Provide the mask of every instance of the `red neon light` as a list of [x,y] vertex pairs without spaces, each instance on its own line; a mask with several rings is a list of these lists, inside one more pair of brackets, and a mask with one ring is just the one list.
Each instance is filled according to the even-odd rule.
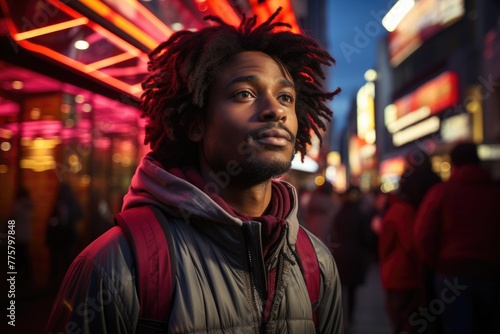
[[112,10],[102,2],[97,0],[80,0],[84,5],[91,9],[99,15],[113,23],[114,25],[133,37],[147,47],[152,50],[158,45],[158,41],[155,40],[132,24],[132,23],[119,14]]
[[125,61],[134,57],[134,55],[128,52],[124,52],[124,53],[104,59],[90,64],[88,64],[88,66],[94,69],[98,69],[103,68]]
[[[153,25],[165,35],[165,39],[167,39],[172,35],[173,31],[166,25],[156,16],[136,0],[123,0],[121,1],[126,1],[129,5],[135,9],[149,22]],[[163,41],[159,41],[157,42],[161,42]]]
[[[58,27],[60,28],[69,22],[81,22],[77,20],[87,20],[87,26],[106,38],[111,42],[127,52],[121,55],[112,57],[93,63],[96,67],[82,63],[57,52],[47,47],[33,43],[25,39],[18,40],[18,44],[24,48],[33,52],[38,53],[53,59],[65,65],[73,68],[126,93],[139,97],[140,93],[136,86],[132,86],[124,82],[98,70],[98,68],[108,66],[119,61],[121,56],[121,60],[129,59],[133,56],[140,58],[142,61],[147,62],[148,58],[146,54],[117,36],[93,22],[88,21],[88,19],[69,7],[61,3],[54,0],[47,0],[70,16],[74,17],[76,20],[67,21]],[[0,2],[7,18],[6,22],[10,33],[13,36],[20,34],[10,15],[8,8],[4,0]],[[30,33],[35,31],[33,29]]]
[[142,92],[142,86],[141,82],[130,87],[130,92],[135,96],[140,97],[140,96]]
[[18,33],[14,35],[14,39],[17,41],[31,38],[59,31],[64,30],[78,26],[85,25],[88,23],[88,19],[85,17],[81,17],[73,20],[70,20],[56,24],[39,28],[24,32]]
[[15,36],[18,33],[17,28],[11,18],[10,12],[8,7],[5,1],[4,0],[0,0],[0,5],[4,14],[7,19],[6,21],[7,27],[11,36]]
[[132,92],[130,85],[123,82],[91,67],[66,56],[44,46],[38,45],[25,40],[19,41],[19,45],[26,49],[36,53],[42,54],[59,62],[65,65],[73,68],[79,71],[87,74],[105,83],[122,91],[138,97],[141,95],[136,92]]
[[114,44],[119,48],[132,54],[137,57],[139,57],[143,60],[147,62],[148,58],[146,54],[137,48],[107,30],[101,26],[93,22],[89,22],[88,27],[95,31],[107,39]]
[[415,91],[397,100],[394,104],[397,109],[397,119],[424,106],[431,108],[431,114],[435,114],[458,103],[459,99],[459,86],[458,77],[456,73],[448,71],[429,81],[415,90]]
[[[145,53],[125,41],[82,15],[62,2],[55,0],[46,0],[75,19],[26,32],[19,32],[11,18],[8,7],[5,0],[0,0],[0,4],[7,18],[6,22],[10,33],[18,41],[19,45],[33,52],[42,54],[88,75],[109,85],[139,98],[141,90],[140,83],[132,86],[107,74],[97,70],[133,57],[138,57],[145,63],[149,60]],[[33,37],[66,29],[84,24],[101,35],[126,52],[122,54],[98,61],[87,65],[68,57],[42,45],[38,45],[26,40]],[[150,49],[156,48],[158,42],[136,27],[129,21],[98,0],[78,0],[83,4],[111,22]],[[227,2],[214,0],[207,0],[207,4],[213,13],[222,17],[230,24],[239,25],[240,19],[234,10]],[[269,8],[274,6],[273,11],[279,6],[272,1],[266,5],[258,4],[256,0],[251,0],[252,9],[258,16],[258,22],[268,18],[272,13]],[[283,21],[292,24],[294,32],[299,32],[289,0],[278,4],[284,8],[280,15]],[[131,0],[125,0],[146,18],[151,18],[152,23],[157,21],[147,9]],[[157,27],[166,33],[171,33],[170,29],[163,24]]]

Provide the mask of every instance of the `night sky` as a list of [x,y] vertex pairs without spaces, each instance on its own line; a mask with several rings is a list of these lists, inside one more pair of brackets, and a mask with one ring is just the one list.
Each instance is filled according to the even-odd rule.
[[334,111],[333,138],[332,149],[337,149],[339,133],[344,126],[350,103],[354,99],[358,89],[365,83],[364,74],[370,68],[376,69],[376,51],[379,40],[387,34],[381,23],[381,19],[394,4],[394,0],[335,0],[327,1],[328,21],[327,19],[328,42],[327,46],[338,64],[329,72],[329,88],[333,89],[340,86],[342,90],[341,94],[335,98],[331,105]]

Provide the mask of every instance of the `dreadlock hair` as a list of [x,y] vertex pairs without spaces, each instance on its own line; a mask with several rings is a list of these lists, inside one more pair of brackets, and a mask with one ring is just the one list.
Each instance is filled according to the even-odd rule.
[[307,144],[311,143],[310,129],[321,139],[320,129],[326,130],[325,121],[331,122],[333,112],[326,104],[326,100],[330,100],[341,91],[339,87],[333,92],[324,91],[321,81],[326,78],[321,66],[331,66],[336,63],[332,56],[310,37],[288,31],[291,25],[281,22],[272,22],[281,11],[281,7],[261,25],[256,26],[257,16],[246,18],[244,14],[238,28],[230,25],[217,16],[206,16],[205,20],[215,22],[212,26],[196,31],[183,30],[175,33],[149,54],[150,60],[148,64],[149,74],[142,84],[143,91],[139,108],[143,111],[141,116],[149,119],[146,128],[145,144],[149,144],[157,159],[167,167],[182,167],[188,165],[196,165],[198,160],[196,145],[187,138],[188,127],[196,114],[205,112],[209,89],[217,79],[221,69],[230,58],[244,51],[260,51],[272,57],[282,64],[292,77],[297,92],[296,105],[296,113],[298,120],[298,132],[296,138],[295,151],[302,155],[302,160],[306,152]]

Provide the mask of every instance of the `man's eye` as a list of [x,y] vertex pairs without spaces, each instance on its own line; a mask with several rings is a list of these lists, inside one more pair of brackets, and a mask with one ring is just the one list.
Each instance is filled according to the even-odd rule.
[[242,99],[251,98],[253,96],[250,92],[245,90],[246,91],[240,91],[234,94],[234,97],[239,98],[244,98]]
[[280,96],[281,100],[287,103],[292,103],[294,100],[293,96],[286,94]]

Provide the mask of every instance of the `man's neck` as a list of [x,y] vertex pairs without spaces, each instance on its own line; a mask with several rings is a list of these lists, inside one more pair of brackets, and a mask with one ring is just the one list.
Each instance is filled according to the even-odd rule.
[[249,217],[255,217],[262,216],[268,207],[271,199],[272,191],[271,179],[267,183],[243,188],[241,186],[227,187],[225,189],[221,189],[219,196],[235,210]]
[[[251,217],[257,217],[262,215],[266,210],[270,202],[272,193],[272,183],[270,179],[262,183],[253,185],[243,184],[232,178],[226,185],[217,187],[218,192],[217,193],[228,205],[241,214]],[[202,177],[206,183],[213,183],[214,179],[211,176],[210,170],[202,167],[200,171]]]

